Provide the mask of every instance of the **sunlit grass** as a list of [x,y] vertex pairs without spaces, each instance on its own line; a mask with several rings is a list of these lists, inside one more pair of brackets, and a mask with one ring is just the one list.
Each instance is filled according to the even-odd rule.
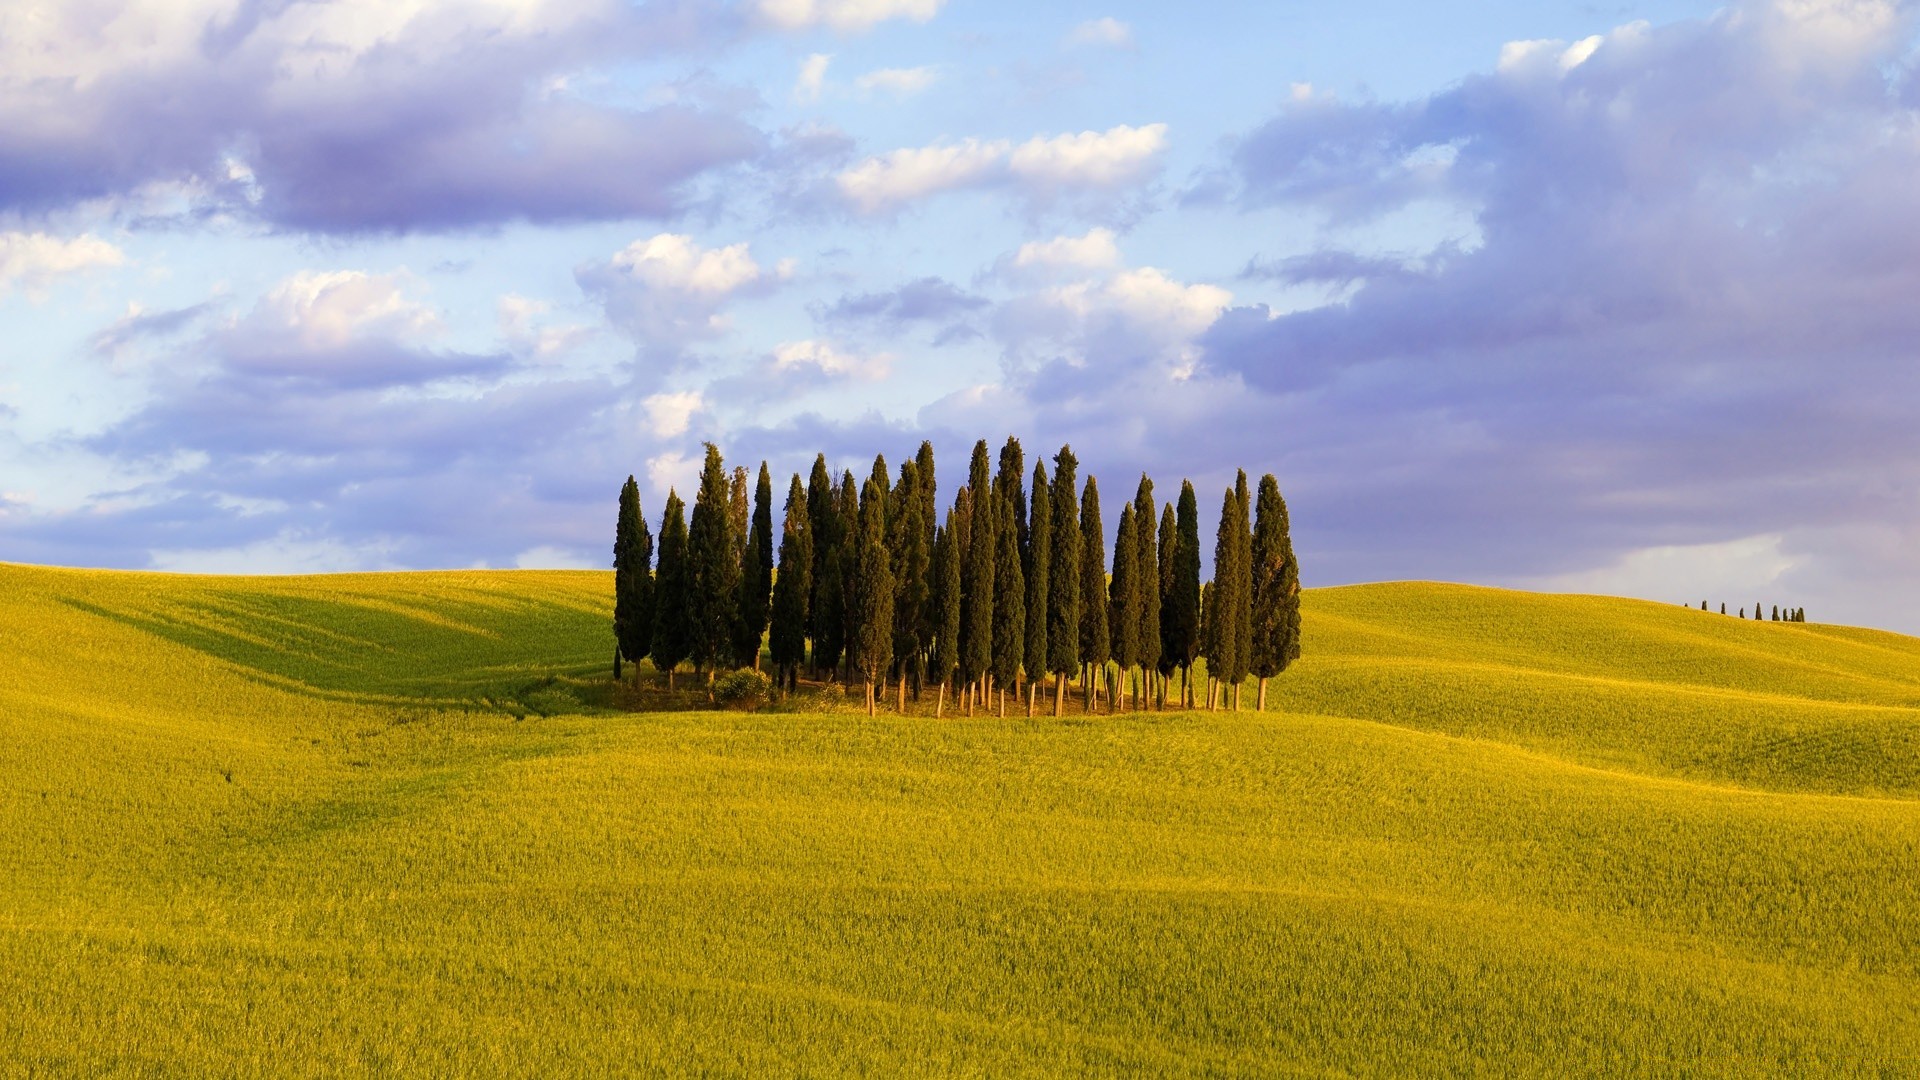
[[610,655],[605,575],[476,573],[289,579],[177,578],[0,567],[0,999],[5,1068],[31,1073],[201,1075],[720,1073],[1316,1075],[1914,1075],[1920,1064],[1920,749],[1920,642],[1887,634],[1737,620],[1659,605],[1420,584],[1309,592],[1306,660],[1273,685],[1269,712],[993,720],[841,714],[630,713],[530,706],[592,700]]

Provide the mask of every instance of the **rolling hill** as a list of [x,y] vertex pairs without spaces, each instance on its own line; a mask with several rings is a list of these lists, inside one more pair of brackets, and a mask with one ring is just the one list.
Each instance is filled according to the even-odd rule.
[[1736,620],[1676,606],[1412,582],[1315,590],[1306,594],[1304,659],[1272,686],[1268,711],[991,720],[865,714],[817,700],[788,713],[629,712],[609,707],[608,573],[458,572],[267,579],[149,575],[0,566],[0,1002],[0,1071],[39,1075],[593,1075],[663,1072],[727,1075],[1920,1075],[1920,640],[1871,630]]

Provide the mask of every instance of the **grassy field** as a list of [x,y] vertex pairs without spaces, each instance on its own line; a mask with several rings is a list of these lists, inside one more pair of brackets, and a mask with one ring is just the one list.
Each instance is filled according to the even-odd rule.
[[1167,1075],[1920,1076],[1920,641],[1861,629],[1740,621],[1675,606],[1412,583],[1309,591],[1305,660],[1272,687],[1269,712],[939,720],[815,708],[790,713],[624,712],[607,683],[609,574],[470,572],[265,579],[152,576],[0,567],[0,1072],[30,1075]]

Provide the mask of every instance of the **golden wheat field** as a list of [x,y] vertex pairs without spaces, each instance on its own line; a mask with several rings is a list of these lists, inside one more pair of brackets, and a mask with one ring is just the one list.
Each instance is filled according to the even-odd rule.
[[631,711],[608,681],[610,573],[464,572],[277,578],[182,577],[0,566],[0,1066],[11,1075],[221,1076],[413,1075],[1920,1076],[1920,640],[1860,629],[1744,621],[1643,602],[1408,583],[1307,593],[1304,659],[1272,686],[1268,711],[1011,719],[880,715],[813,697],[786,712]]

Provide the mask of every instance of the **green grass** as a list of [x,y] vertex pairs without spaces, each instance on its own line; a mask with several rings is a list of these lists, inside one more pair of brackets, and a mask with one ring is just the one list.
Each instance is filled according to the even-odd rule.
[[1751,622],[1631,601],[1406,583],[1308,593],[1305,659],[1270,690],[1269,712],[993,720],[808,713],[624,713],[605,709],[607,574],[457,573],[266,579],[168,577],[0,567],[0,1072],[89,1075],[597,1075],[665,1072],[722,1075],[1920,1075],[1920,641],[1866,630]]

